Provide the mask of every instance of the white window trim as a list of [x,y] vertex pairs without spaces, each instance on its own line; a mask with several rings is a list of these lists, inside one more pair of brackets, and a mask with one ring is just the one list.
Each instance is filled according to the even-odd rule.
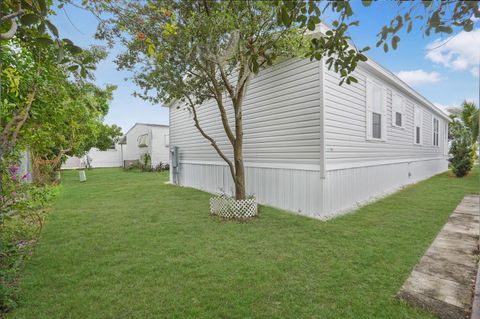
[[[424,132],[423,123],[423,109],[418,105],[414,104],[413,109],[413,144],[418,146],[422,146],[423,144],[423,136]],[[419,143],[416,143],[416,111],[417,109],[420,110],[420,134]]]
[[[441,133],[440,127],[440,123],[441,123],[439,118],[434,115],[432,115],[432,136],[431,138],[432,146],[438,148],[440,147],[440,131]],[[436,119],[438,123],[437,141],[438,145],[434,145],[434,137],[435,133],[434,128],[435,128],[434,123]]]
[[[386,138],[387,132],[387,128],[386,124],[387,120],[386,112],[387,108],[387,94],[385,86],[380,83],[375,81],[368,77],[367,76],[365,84],[365,100],[366,106],[365,104],[366,118],[366,140],[372,142],[384,142],[388,139]],[[368,85],[374,85],[380,87],[382,94],[382,98],[383,106],[382,104],[381,123],[381,138],[375,138],[372,136],[373,132],[372,127],[372,120],[371,115],[373,112],[368,102]]]
[[444,125],[443,138],[443,144],[444,142],[443,149],[443,154],[446,158],[449,154],[449,149],[448,132],[448,122],[445,121],[443,124]]
[[[406,106],[406,99],[400,94],[398,92],[392,91],[391,108],[392,123],[392,127],[393,127],[401,129],[405,129],[405,124],[406,118],[405,114]],[[400,112],[402,119],[402,125],[400,125],[400,126],[396,124],[396,115],[397,111],[394,107],[394,96],[398,96],[401,100]]]

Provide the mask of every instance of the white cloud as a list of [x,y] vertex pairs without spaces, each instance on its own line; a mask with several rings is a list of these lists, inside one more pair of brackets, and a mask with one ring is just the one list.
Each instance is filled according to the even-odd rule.
[[463,31],[454,36],[448,37],[447,39],[443,40],[438,39],[427,45],[426,50],[427,48],[426,58],[433,62],[438,63],[448,68],[459,71],[470,69],[471,73],[473,74],[472,68],[478,66],[480,59],[480,51],[479,47],[480,41],[480,29],[469,32]]
[[447,114],[449,114],[451,113],[447,110],[450,109],[455,108],[459,108],[462,104],[464,101],[476,103],[474,104],[478,105],[478,100],[472,97],[471,97],[455,102],[447,104],[441,103],[432,103],[439,108]]
[[427,72],[421,69],[416,69],[418,70],[405,71],[401,71],[397,73],[397,76],[404,81],[412,86],[420,84],[433,83],[438,82],[442,79],[440,73],[434,71],[432,72]]
[[448,114],[451,113],[447,110],[453,108],[458,107],[459,106],[453,105],[444,104],[438,103],[432,103],[436,106],[444,112],[444,113]]

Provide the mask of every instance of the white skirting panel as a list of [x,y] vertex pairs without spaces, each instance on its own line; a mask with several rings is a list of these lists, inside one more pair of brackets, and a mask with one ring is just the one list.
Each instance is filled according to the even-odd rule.
[[[445,159],[428,160],[343,169],[327,171],[325,179],[321,179],[320,170],[256,167],[246,166],[246,175],[247,193],[256,197],[259,203],[276,207],[315,218],[326,219],[345,213],[377,198],[396,191],[401,187],[427,178],[447,170],[447,163]],[[200,163],[180,163],[179,172],[179,185],[191,187],[214,193],[225,193],[230,195],[234,194],[234,185],[227,166],[219,164]]]
[[428,160],[423,160],[399,163],[370,166],[327,171],[324,182],[323,203],[321,218],[330,218],[352,210],[376,199],[392,193],[396,191],[403,186],[423,180],[447,170],[448,166],[446,159],[432,159]]
[[[313,212],[318,212],[321,202],[321,193],[322,181],[319,170],[311,170],[276,168],[252,167],[245,166],[247,195],[254,195],[259,203],[268,205],[310,216],[314,216]],[[179,177],[180,185],[192,187],[213,193],[225,193],[230,195],[234,194],[234,185],[228,167],[223,165],[213,164],[181,163],[179,169]]]

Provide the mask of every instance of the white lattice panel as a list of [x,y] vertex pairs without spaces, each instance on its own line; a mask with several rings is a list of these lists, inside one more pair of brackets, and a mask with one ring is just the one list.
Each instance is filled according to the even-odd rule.
[[255,199],[238,200],[228,197],[222,196],[220,197],[214,197],[210,198],[210,213],[224,218],[235,219],[245,219],[253,217],[257,215],[257,204]]

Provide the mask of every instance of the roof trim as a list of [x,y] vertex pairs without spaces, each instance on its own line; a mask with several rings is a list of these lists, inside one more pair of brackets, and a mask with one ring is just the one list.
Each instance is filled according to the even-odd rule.
[[142,123],[138,122],[134,124],[124,135],[125,136],[135,127],[138,125],[150,126],[157,127],[162,127],[169,128],[169,125],[160,124],[146,123]]
[[448,121],[451,121],[450,117],[444,112],[423,96],[415,90],[393,73],[369,57],[367,61],[360,64],[360,66],[366,66],[366,68],[371,70],[374,73],[379,76],[384,80],[386,80],[398,90],[400,90],[409,95],[405,97],[415,98],[415,100],[423,105],[425,105],[440,116]]

